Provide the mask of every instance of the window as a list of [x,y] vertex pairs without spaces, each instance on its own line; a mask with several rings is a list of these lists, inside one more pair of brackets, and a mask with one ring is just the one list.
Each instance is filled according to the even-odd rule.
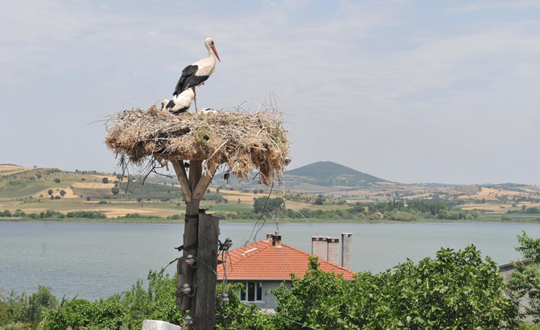
[[240,298],[242,301],[253,302],[257,301],[261,301],[263,300],[262,293],[262,283],[260,282],[248,282],[244,283],[245,287],[243,288],[245,289],[240,292]]

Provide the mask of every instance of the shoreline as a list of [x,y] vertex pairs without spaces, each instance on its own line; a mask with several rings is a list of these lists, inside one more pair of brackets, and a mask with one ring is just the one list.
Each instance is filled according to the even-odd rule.
[[[328,219],[308,218],[307,220],[301,219],[280,219],[279,223],[284,224],[309,223],[338,224],[345,224],[349,223],[358,224],[412,224],[419,223],[426,224],[471,223],[493,223],[516,224],[520,223],[527,224],[540,224],[539,218],[525,217],[518,218],[516,220],[506,221],[498,219],[493,220],[484,218],[469,220],[430,219],[420,219],[415,221],[373,220],[339,219],[332,221]],[[136,224],[184,224],[184,220],[170,220],[158,218],[152,219],[112,219],[108,218],[104,219],[75,218],[53,219],[10,218],[0,218],[0,222],[40,222],[45,223],[49,222],[60,223],[113,223]],[[236,219],[232,220],[220,220],[220,224],[232,224],[237,223],[241,224],[250,223],[255,223],[261,220],[257,219]],[[274,220],[268,219],[264,222],[270,223],[274,223]]]

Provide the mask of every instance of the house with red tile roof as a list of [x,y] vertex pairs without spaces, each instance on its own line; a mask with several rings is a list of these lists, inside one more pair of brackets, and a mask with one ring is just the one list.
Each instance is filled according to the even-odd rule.
[[[267,234],[267,238],[229,251],[225,264],[218,265],[218,282],[221,283],[226,275],[228,283],[244,283],[246,289],[238,295],[242,301],[254,303],[259,307],[265,309],[273,309],[276,305],[276,298],[268,290],[278,288],[283,281],[287,287],[291,289],[291,274],[301,278],[308,269],[310,254],[281,242],[281,234]],[[323,259],[319,258],[320,269],[326,272],[332,272],[342,275],[344,279],[352,280],[355,273],[350,270]]]

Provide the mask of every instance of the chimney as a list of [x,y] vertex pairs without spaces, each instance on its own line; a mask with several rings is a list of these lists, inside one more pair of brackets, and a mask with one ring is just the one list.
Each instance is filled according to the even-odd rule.
[[272,239],[272,245],[277,248],[281,248],[282,247],[281,242],[281,236],[277,231],[274,233],[267,233],[266,235],[266,239],[268,240]]
[[319,236],[312,236],[312,249],[311,254],[327,261],[328,255],[327,237]]
[[341,234],[342,240],[341,262],[341,266],[345,268],[350,269],[351,268],[352,256],[352,233],[343,233]]
[[273,239],[272,243],[274,247],[279,248],[281,248],[281,235],[276,233],[275,235],[272,235],[272,239]]
[[339,238],[328,237],[327,240],[327,258],[326,260],[337,265],[339,264]]

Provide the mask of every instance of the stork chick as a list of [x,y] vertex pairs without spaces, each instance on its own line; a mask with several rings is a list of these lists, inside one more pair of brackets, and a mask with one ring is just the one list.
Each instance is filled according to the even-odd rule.
[[163,99],[161,102],[161,108],[159,109],[164,110],[166,110],[166,107],[169,102],[169,100],[167,99]]
[[165,107],[165,111],[166,110],[173,114],[177,115],[181,113],[186,112],[190,107],[191,103],[195,96],[194,88],[190,88],[177,95],[175,95],[174,98],[169,101]]
[[201,113],[206,114],[214,114],[218,112],[218,111],[212,108],[208,108],[210,107],[206,108],[205,108],[201,110]]

